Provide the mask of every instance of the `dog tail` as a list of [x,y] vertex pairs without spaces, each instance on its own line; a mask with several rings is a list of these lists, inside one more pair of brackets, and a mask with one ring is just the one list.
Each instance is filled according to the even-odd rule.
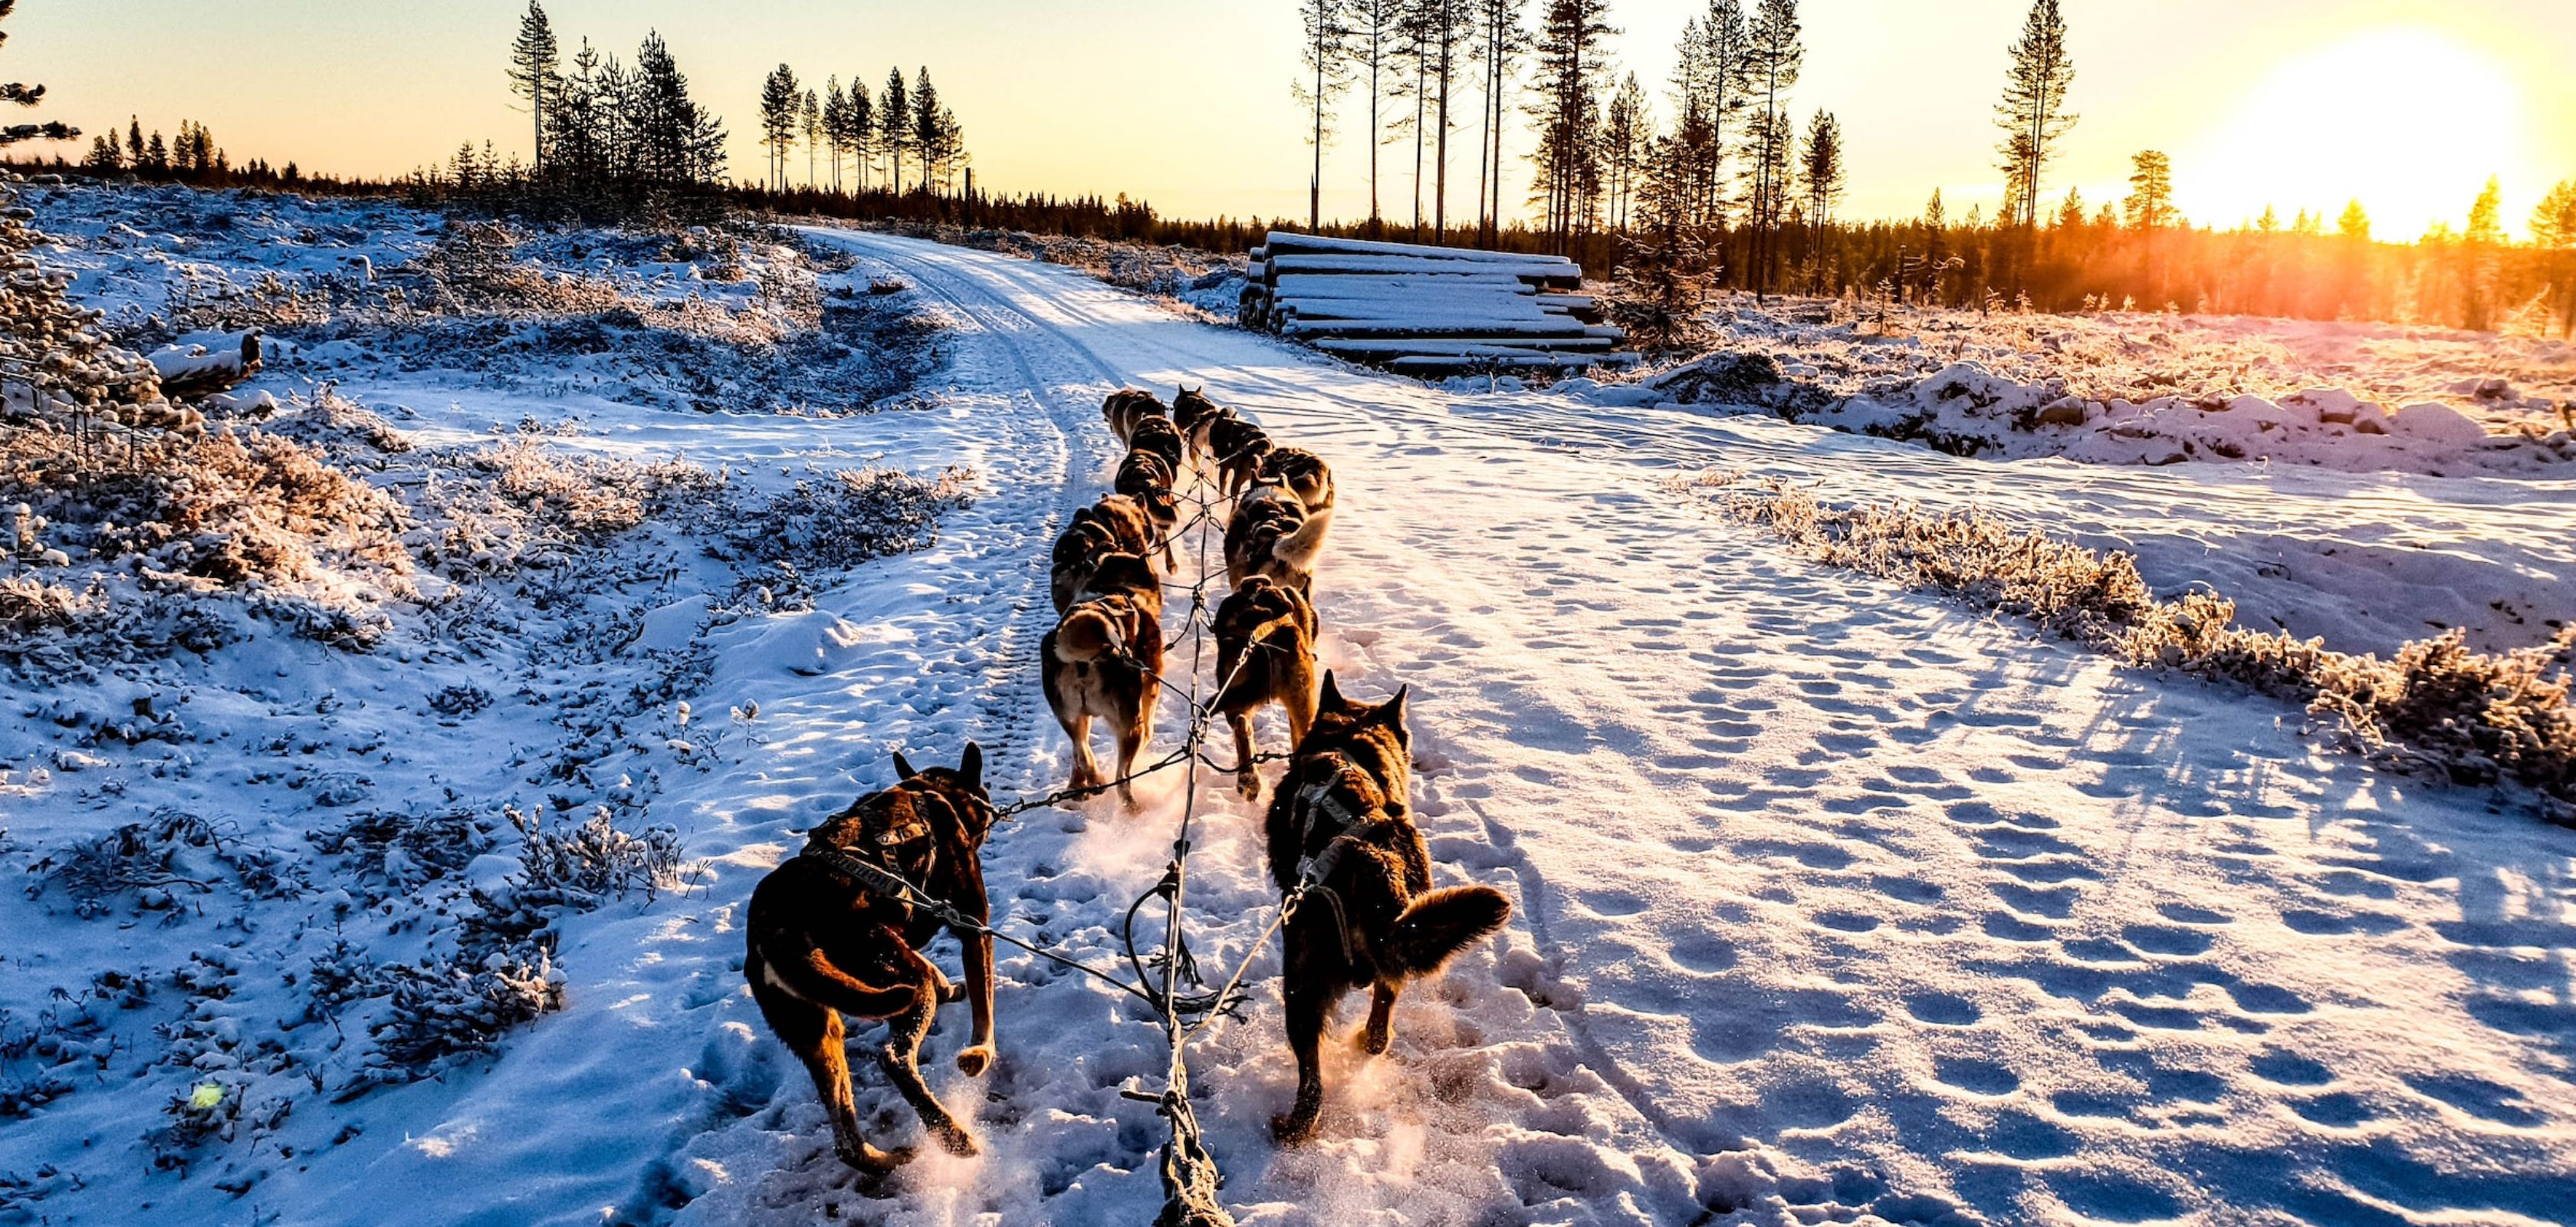
[[1053,650],[1057,660],[1070,664],[1090,663],[1097,660],[1119,646],[1119,639],[1111,620],[1097,608],[1077,608],[1066,616],[1057,629]]
[[1497,890],[1482,885],[1436,889],[1414,900],[1399,917],[1377,950],[1381,963],[1407,978],[1429,975],[1464,948],[1500,930],[1511,916],[1511,902]]
[[1312,573],[1322,550],[1332,516],[1328,511],[1312,514],[1292,532],[1278,539],[1272,547],[1272,556],[1298,572]]

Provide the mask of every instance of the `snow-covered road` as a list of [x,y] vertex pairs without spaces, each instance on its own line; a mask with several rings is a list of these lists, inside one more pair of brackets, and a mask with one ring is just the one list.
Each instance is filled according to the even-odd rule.
[[[1989,465],[1798,427],[1517,394],[1455,395],[1338,366],[1265,339],[1193,324],[1064,269],[893,238],[816,231],[910,278],[956,314],[960,392],[1029,406],[1065,428],[1071,488],[1022,501],[1059,510],[1105,486],[1109,448],[1091,407],[1114,384],[1200,385],[1334,463],[1342,495],[1318,595],[1330,662],[1357,692],[1412,686],[1424,821],[1441,879],[1495,882],[1520,904],[1510,932],[1401,1008],[1391,1056],[1331,1069],[1323,1143],[1282,1155],[1263,1130],[1291,1084],[1269,988],[1195,1059],[1210,1140],[1247,1222],[1685,1222],[1737,1208],[1752,1222],[1871,1213],[1898,1221],[2553,1222],[2576,1174],[2576,1007],[2569,1002],[2576,835],[2313,751],[2290,708],[2136,674],[1951,607],[1808,565],[1664,489],[1663,478],[1716,464],[1830,481],[1846,491],[2084,507],[2140,523],[2221,522],[2248,534],[2437,514],[2473,538],[2535,513],[2506,500],[2434,508],[2395,479]],[[1153,1035],[1098,988],[1006,960],[1001,1068],[978,1109],[991,1158],[921,1167],[895,1221],[1140,1221],[1155,1199],[1142,1159],[1154,1122],[1114,1087],[1150,1069]],[[1155,874],[1177,795],[1162,787],[1145,816],[1044,817],[995,842],[995,910],[1102,953],[1114,912]],[[1004,746],[1003,789],[1052,786],[1066,766],[1025,664],[1036,570],[995,550],[989,598],[1020,602],[972,731]],[[1200,958],[1230,967],[1268,903],[1247,812],[1207,791],[1217,811],[1195,864]],[[790,1112],[798,1144],[755,1148],[718,1130],[691,1145],[730,1173],[683,1215],[714,1222],[835,1183],[813,1113]]]

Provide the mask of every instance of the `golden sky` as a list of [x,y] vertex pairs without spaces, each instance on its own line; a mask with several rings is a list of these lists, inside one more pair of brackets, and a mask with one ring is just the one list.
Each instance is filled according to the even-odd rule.
[[[2151,147],[2173,155],[2178,203],[2197,222],[2232,226],[2275,204],[2285,222],[2301,207],[2333,213],[2358,195],[2386,238],[2413,238],[2438,219],[2458,226],[2488,174],[2502,177],[2508,224],[2518,231],[2541,193],[2576,169],[2576,0],[2064,0],[2078,74],[2071,105],[2081,116],[2044,188],[2052,200],[2074,185],[2094,207],[2123,195],[2129,155]],[[754,101],[762,76],[783,58],[804,77],[857,76],[879,88],[890,65],[927,66],[966,129],[981,183],[993,189],[1138,194],[1169,215],[1303,215],[1308,157],[1289,83],[1295,71],[1293,0],[732,0],[557,0],[547,7],[568,50],[583,35],[626,58],[648,28],[659,28],[703,100],[729,121],[738,176],[759,174]],[[524,152],[528,126],[505,89],[503,65],[522,0],[31,0],[12,21],[2,71],[52,87],[43,115],[96,130],[133,112],[165,132],[187,117],[209,124],[232,155],[377,175],[404,173],[473,139]],[[1796,115],[1834,110],[1845,130],[1853,181],[1846,216],[1913,215],[1937,185],[1956,216],[1999,197],[1991,109],[2026,0],[1806,0],[1807,71],[1791,99]],[[1661,97],[1675,34],[1706,0],[1612,0],[1615,57]],[[1326,162],[1326,212],[1357,217],[1368,209],[1364,96],[1352,94]],[[1381,148],[1381,194],[1390,217],[1411,218],[1410,142]],[[1473,211],[1475,133],[1453,137],[1452,212]],[[1514,156],[1506,201],[1524,194],[1529,170]]]

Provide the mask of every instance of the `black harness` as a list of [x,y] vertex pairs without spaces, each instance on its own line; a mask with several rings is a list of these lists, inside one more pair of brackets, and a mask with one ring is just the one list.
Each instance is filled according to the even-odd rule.
[[[903,909],[907,923],[916,902],[936,902],[926,887],[937,865],[938,844],[929,825],[918,817],[878,833],[869,857],[846,846],[810,843],[798,855],[814,860],[852,880],[860,889],[884,897]],[[929,842],[917,873],[919,881],[905,874],[897,857],[901,850],[922,841]],[[954,812],[954,806],[934,791],[897,786],[897,790],[910,794],[916,806],[933,803]]]
[[1352,840],[1348,833],[1363,817],[1342,802],[1333,786],[1346,774],[1366,775],[1346,757],[1337,753],[1331,756],[1342,764],[1329,778],[1300,789],[1296,797],[1304,818],[1301,827],[1299,848],[1310,847],[1317,835],[1329,830],[1332,835],[1321,850],[1301,857],[1298,869],[1300,890],[1319,896],[1330,907],[1346,961],[1359,965],[1365,952],[1362,938],[1351,926],[1344,901],[1325,881]]

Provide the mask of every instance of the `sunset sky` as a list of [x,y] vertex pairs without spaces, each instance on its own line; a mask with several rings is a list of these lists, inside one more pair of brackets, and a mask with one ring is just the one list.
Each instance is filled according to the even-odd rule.
[[[2385,238],[2413,238],[2438,219],[2457,226],[2488,174],[2502,177],[2509,225],[2518,233],[2541,192],[2576,170],[2576,5],[2563,0],[2065,0],[2078,74],[2071,104],[2081,116],[2044,188],[2053,202],[2074,185],[2094,207],[2124,195],[2129,154],[2150,147],[2172,154],[2179,205],[2196,222],[2230,227],[2276,204],[2285,223],[2301,207],[2334,213],[2359,196]],[[783,59],[817,84],[830,73],[880,86],[890,65],[926,66],[965,126],[980,182],[991,189],[1138,194],[1169,215],[1303,215],[1308,156],[1288,84],[1296,70],[1292,0],[950,0],[941,4],[779,0],[556,0],[547,7],[568,52],[584,36],[627,59],[648,27],[660,29],[701,97],[729,122],[737,176],[759,174],[754,101],[762,75]],[[43,115],[95,130],[133,114],[168,132],[184,117],[208,123],[232,155],[370,175],[402,174],[471,140],[525,153],[530,135],[503,82],[504,58],[525,0],[225,0],[31,0],[13,21],[1,73],[52,87]],[[1834,110],[1845,129],[1853,180],[1845,216],[1914,215],[1937,186],[1956,215],[1999,198],[1991,110],[2027,0],[1807,0],[1807,70],[1791,101],[1798,116]],[[1662,112],[1674,36],[1706,0],[1612,0],[1616,59],[1647,84]],[[1326,164],[1326,212],[1354,218],[1367,212],[1364,96],[1352,93]],[[1381,150],[1385,211],[1410,219],[1410,142]],[[1473,213],[1474,134],[1454,137],[1452,210]],[[1515,204],[1529,173],[1516,158],[1506,188]]]

